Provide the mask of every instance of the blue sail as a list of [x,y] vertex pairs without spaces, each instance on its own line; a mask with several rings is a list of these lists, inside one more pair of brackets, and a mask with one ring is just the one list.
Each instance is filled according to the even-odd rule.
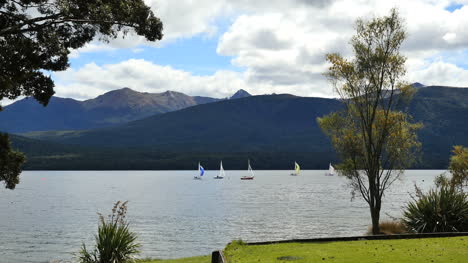
[[199,168],[200,172],[200,176],[203,176],[205,171],[203,167],[200,165]]

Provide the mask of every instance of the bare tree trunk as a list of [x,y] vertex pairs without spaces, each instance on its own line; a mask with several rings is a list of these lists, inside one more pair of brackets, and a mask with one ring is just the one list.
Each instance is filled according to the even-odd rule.
[[377,207],[372,207],[371,205],[370,209],[372,222],[372,233],[373,235],[377,235],[380,234],[379,220],[380,218],[380,207],[378,210]]
[[379,221],[380,217],[381,200],[379,197],[379,193],[376,181],[375,180],[377,177],[377,172],[371,171],[374,175],[369,178],[370,200],[369,204],[371,216],[372,224],[372,234],[375,235],[381,234],[380,233]]

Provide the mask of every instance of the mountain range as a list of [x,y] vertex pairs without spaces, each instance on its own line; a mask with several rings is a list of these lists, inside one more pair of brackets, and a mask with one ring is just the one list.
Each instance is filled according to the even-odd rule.
[[[197,96],[191,96],[178,92],[172,91],[168,91],[161,93],[148,93],[138,92],[128,88],[116,90],[108,92],[93,99],[82,101],[66,98],[52,97],[47,107],[44,107],[31,98],[26,98],[16,102],[4,108],[0,115],[0,131],[15,133],[34,131],[67,130],[81,130],[119,125],[127,122],[144,118],[150,116],[178,110],[197,105],[219,101],[223,99]],[[230,99],[240,98],[250,96],[249,93],[243,90],[239,90]]]
[[[248,96],[242,98],[204,103],[174,111],[159,114],[111,127],[74,131],[29,132],[24,134],[30,138],[14,136],[13,141],[16,148],[26,152],[29,161],[27,165],[28,169],[193,169],[200,160],[206,162],[205,168],[216,168],[222,158],[226,169],[244,169],[246,159],[250,158],[258,169],[287,169],[295,161],[300,162],[304,169],[314,169],[325,168],[330,161],[336,162],[337,158],[329,141],[317,125],[316,118],[340,109],[344,106],[339,100],[333,99],[300,97],[286,94],[274,95]],[[408,109],[414,120],[424,124],[418,135],[422,144],[422,159],[414,168],[446,169],[452,145],[468,145],[468,125],[465,120],[468,115],[468,89],[420,85]]]

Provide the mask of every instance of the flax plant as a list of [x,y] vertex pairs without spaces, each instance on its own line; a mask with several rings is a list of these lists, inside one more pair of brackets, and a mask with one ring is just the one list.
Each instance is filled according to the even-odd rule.
[[84,242],[78,256],[79,263],[118,263],[135,262],[135,256],[140,252],[139,250],[140,244],[136,241],[137,235],[129,230],[129,224],[126,220],[127,206],[127,201],[125,202],[117,201],[112,210],[112,214],[106,218],[101,214],[99,214],[99,221],[98,232],[95,236],[95,246],[92,251],[88,251]]
[[424,193],[418,190],[417,199],[415,197],[413,201],[408,203],[405,208],[403,220],[410,231],[420,233],[445,232],[464,232],[468,231],[468,194],[458,190],[454,187],[447,185],[443,185]]

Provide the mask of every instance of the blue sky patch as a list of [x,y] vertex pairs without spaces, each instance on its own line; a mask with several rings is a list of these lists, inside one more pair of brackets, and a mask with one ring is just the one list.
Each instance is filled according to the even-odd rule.
[[452,4],[445,8],[445,10],[452,12],[454,12],[456,10],[460,9],[465,5],[461,4],[452,3]]
[[143,59],[162,66],[170,66],[175,69],[183,70],[189,72],[195,75],[203,76],[212,75],[218,70],[223,70],[240,71],[241,69],[231,64],[231,57],[218,55],[216,52],[218,41],[218,37],[207,38],[206,36],[194,36],[196,37],[180,39],[166,44],[159,48],[146,46],[141,46],[132,48],[80,53],[79,58],[70,58],[71,67],[76,69],[80,68],[89,63],[94,63],[98,65],[110,64],[114,64],[131,59]]

